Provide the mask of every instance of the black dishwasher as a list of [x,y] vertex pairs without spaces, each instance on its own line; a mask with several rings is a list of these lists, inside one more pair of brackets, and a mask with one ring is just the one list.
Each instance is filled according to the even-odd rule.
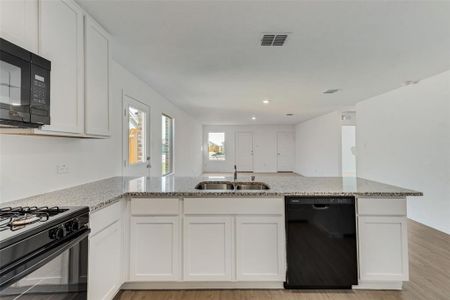
[[357,284],[357,271],[355,201],[354,197],[286,197],[285,202],[287,250],[287,274],[284,286],[289,289],[345,289]]

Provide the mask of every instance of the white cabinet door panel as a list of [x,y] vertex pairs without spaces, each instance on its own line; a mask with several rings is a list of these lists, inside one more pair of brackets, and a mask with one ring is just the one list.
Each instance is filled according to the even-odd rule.
[[360,274],[360,279],[364,281],[376,280],[381,281],[403,281],[408,280],[408,260],[407,237],[407,228],[406,217],[366,217],[358,217]]
[[121,281],[121,225],[120,221],[117,221],[89,239],[89,260],[88,295],[88,300],[112,299],[120,287]]
[[283,281],[285,269],[285,251],[284,226],[282,217],[273,216],[251,217],[242,217],[238,216],[236,219],[236,227],[237,237],[236,241],[237,265],[237,281],[259,281],[263,280],[274,281]]
[[106,136],[110,134],[109,105],[109,101],[110,93],[109,89],[110,71],[110,48],[109,35],[96,23],[90,17],[85,17],[85,133],[91,135],[101,135]]
[[61,0],[40,0],[39,5],[39,54],[45,58],[50,60],[52,64],[51,77],[50,105],[51,109],[50,114],[50,119],[51,125],[42,127],[43,130],[72,133],[83,133],[84,129],[83,66],[83,14],[80,8],[71,1]]
[[144,216],[140,217],[131,217],[130,264],[130,279],[133,281],[166,281],[179,280],[180,276],[180,238],[179,231],[180,233],[179,216],[167,216],[155,217]]
[[227,217],[217,216],[212,217],[202,216],[198,217],[194,216],[186,216],[184,220],[184,280],[189,281],[229,281],[233,279],[232,272],[232,251],[233,247],[232,242],[232,217]]
[[38,0],[2,0],[0,3],[0,33],[1,37],[30,51],[37,52],[38,28]]

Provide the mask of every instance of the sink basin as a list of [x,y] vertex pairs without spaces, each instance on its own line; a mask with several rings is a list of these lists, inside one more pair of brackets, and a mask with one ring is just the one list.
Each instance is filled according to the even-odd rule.
[[235,182],[235,183],[228,181],[202,181],[195,186],[195,189],[200,190],[235,190],[233,189],[240,190],[266,190],[270,189],[268,185],[262,182]]
[[224,181],[225,182],[217,181],[205,181],[198,183],[195,187],[195,189],[202,190],[234,190],[234,186],[232,182]]
[[235,184],[237,190],[268,190],[270,189],[268,185],[262,182],[238,182]]

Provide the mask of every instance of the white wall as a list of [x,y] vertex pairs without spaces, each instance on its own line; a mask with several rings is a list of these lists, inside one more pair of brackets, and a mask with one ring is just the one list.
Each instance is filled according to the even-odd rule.
[[[253,132],[253,142],[254,154],[253,156],[254,172],[277,172],[277,132],[294,132],[294,126],[288,125],[244,125],[240,126],[226,125],[221,126],[205,125],[203,128],[203,168],[204,172],[233,172],[233,167],[235,163],[235,136],[236,132]],[[208,146],[208,132],[225,132],[225,149],[226,161],[209,161],[207,152]],[[294,161],[291,163],[294,165]]]
[[[121,122],[114,121],[121,117],[121,111],[114,95],[112,102],[112,108],[111,139],[82,139],[57,137],[0,135],[0,203],[51,191],[121,174]],[[69,174],[56,174],[56,166],[60,164],[66,164],[69,169]]]
[[334,112],[306,121],[295,126],[296,136],[296,172],[304,176],[341,176],[341,112]]
[[129,95],[150,106],[151,116],[151,135],[150,139],[151,149],[151,176],[161,176],[161,115],[164,113],[174,118],[175,126],[175,132],[174,136],[175,140],[174,152],[175,160],[175,174],[178,176],[195,176],[201,174],[202,162],[202,154],[201,150],[202,142],[202,124],[163,97],[145,83],[129,72],[119,64],[114,63],[112,68],[113,72],[113,94],[117,103],[121,106],[122,96],[122,88],[127,95]]
[[[122,171],[122,88],[126,89],[128,93],[139,99],[143,99],[151,108],[151,131],[152,175],[160,177],[161,171],[161,112],[167,113],[175,118],[175,171],[177,176],[201,174],[201,159],[202,129],[201,124],[168,101],[117,63],[113,62],[112,67],[112,97],[111,138],[97,140],[53,137],[23,136],[14,136],[0,135],[0,202],[4,202],[51,191],[113,176],[121,175]],[[55,167],[59,164],[66,164],[69,168],[69,174],[58,175]]]
[[358,176],[421,191],[424,193],[424,197],[416,197],[408,199],[408,217],[450,234],[450,71],[424,80],[417,85],[404,87],[367,100],[357,104],[357,143],[358,155],[357,168]]

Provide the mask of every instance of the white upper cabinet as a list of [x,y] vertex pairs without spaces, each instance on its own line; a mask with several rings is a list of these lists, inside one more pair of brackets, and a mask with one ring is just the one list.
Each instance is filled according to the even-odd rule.
[[85,134],[92,135],[108,136],[110,132],[109,107],[110,89],[109,91],[110,68],[110,45],[109,36],[98,24],[93,21],[90,17],[86,16],[85,19]]
[[2,0],[0,3],[0,33],[1,37],[30,51],[37,52],[37,47],[38,43],[37,39],[38,35],[37,31],[38,19],[38,0]]
[[39,54],[45,58],[49,59],[52,64],[51,74],[50,111],[50,119],[51,125],[42,127],[43,130],[80,134],[84,132],[83,70],[83,13],[81,9],[71,1],[61,0],[41,0],[39,3]]
[[50,125],[44,126],[40,130],[32,129],[31,133],[37,134],[82,137],[106,137],[110,135],[110,77],[111,47],[109,34],[90,17],[72,0],[0,0],[0,31],[1,37],[30,51],[38,54],[51,61],[50,108]]

